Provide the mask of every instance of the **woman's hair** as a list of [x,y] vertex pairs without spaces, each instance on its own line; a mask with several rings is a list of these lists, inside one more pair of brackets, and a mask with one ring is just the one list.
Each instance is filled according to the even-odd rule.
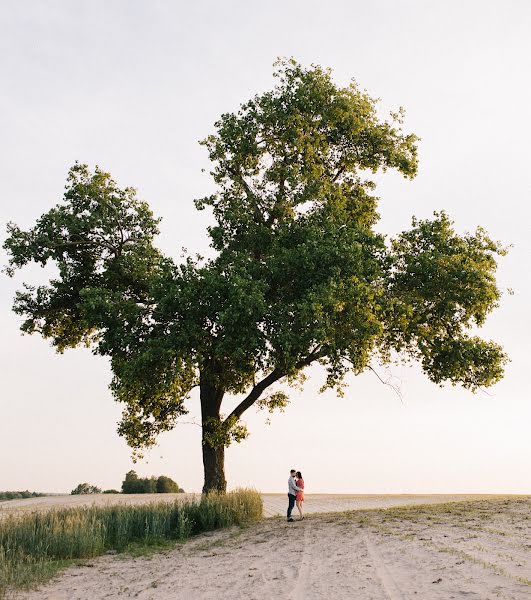
[[302,479],[302,475],[300,471],[297,471],[296,476],[297,478]]

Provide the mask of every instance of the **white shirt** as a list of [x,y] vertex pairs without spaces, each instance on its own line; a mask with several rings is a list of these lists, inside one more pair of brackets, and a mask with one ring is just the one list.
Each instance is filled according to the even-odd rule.
[[302,491],[303,490],[296,485],[294,477],[290,476],[288,480],[288,494],[296,495],[298,491]]

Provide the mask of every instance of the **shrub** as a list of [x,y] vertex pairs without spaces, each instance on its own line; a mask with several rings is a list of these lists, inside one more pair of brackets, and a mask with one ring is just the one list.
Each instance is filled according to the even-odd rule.
[[72,495],[83,494],[97,494],[101,493],[101,489],[96,486],[92,485],[88,483],[80,483],[71,493]]
[[27,490],[23,491],[8,491],[0,492],[0,501],[4,500],[8,500],[24,498],[37,497],[45,496],[45,493],[30,492]]
[[101,492],[104,494],[119,494],[120,492],[120,491],[113,489],[108,489]]
[[181,490],[176,482],[170,478],[162,475],[158,477],[156,484],[156,493],[179,493]]
[[157,478],[153,476],[149,478],[139,478],[137,474],[133,469],[126,474],[125,479],[122,483],[122,492],[125,494],[150,493],[174,493],[185,492],[175,481],[168,477],[162,475]]
[[198,501],[180,500],[132,506],[128,505],[95,506],[53,510],[15,516],[9,516],[0,522],[0,599],[4,597],[8,590],[29,587],[48,579],[69,560],[97,556],[109,550],[124,551],[130,544],[155,545],[165,540],[185,540],[191,535],[230,525],[243,525],[260,519],[262,515],[262,500],[260,494],[253,490],[240,489],[227,494],[211,494],[204,496]]
[[149,478],[145,478],[139,479],[142,483],[143,493],[157,493],[157,481],[156,477],[153,476]]
[[144,493],[144,487],[142,482],[134,470],[131,470],[126,474],[125,479],[122,483],[122,493],[127,494]]

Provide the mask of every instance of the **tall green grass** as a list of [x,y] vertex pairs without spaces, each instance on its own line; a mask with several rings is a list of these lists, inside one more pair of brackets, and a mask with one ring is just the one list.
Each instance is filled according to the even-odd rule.
[[173,503],[160,502],[138,505],[97,506],[63,509],[55,509],[44,512],[8,517],[0,522],[0,598],[5,598],[11,590],[30,587],[47,580],[61,568],[78,559],[95,557],[111,550],[123,552],[133,545],[153,546],[168,540],[185,540],[191,536],[204,532],[233,525],[242,525],[261,519],[263,507],[260,494],[253,490],[240,489],[226,494],[207,494],[198,501],[177,500]]

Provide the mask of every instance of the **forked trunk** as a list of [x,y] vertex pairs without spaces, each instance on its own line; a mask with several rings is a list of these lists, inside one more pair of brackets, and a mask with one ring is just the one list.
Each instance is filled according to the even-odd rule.
[[214,448],[205,440],[205,435],[209,430],[209,421],[212,419],[219,420],[221,404],[224,393],[223,389],[215,385],[208,373],[201,372],[200,383],[200,394],[202,417],[202,451],[204,470],[204,480],[203,493],[208,493],[213,491],[222,492],[226,492],[226,483],[224,467],[224,455],[225,447],[222,445]]

